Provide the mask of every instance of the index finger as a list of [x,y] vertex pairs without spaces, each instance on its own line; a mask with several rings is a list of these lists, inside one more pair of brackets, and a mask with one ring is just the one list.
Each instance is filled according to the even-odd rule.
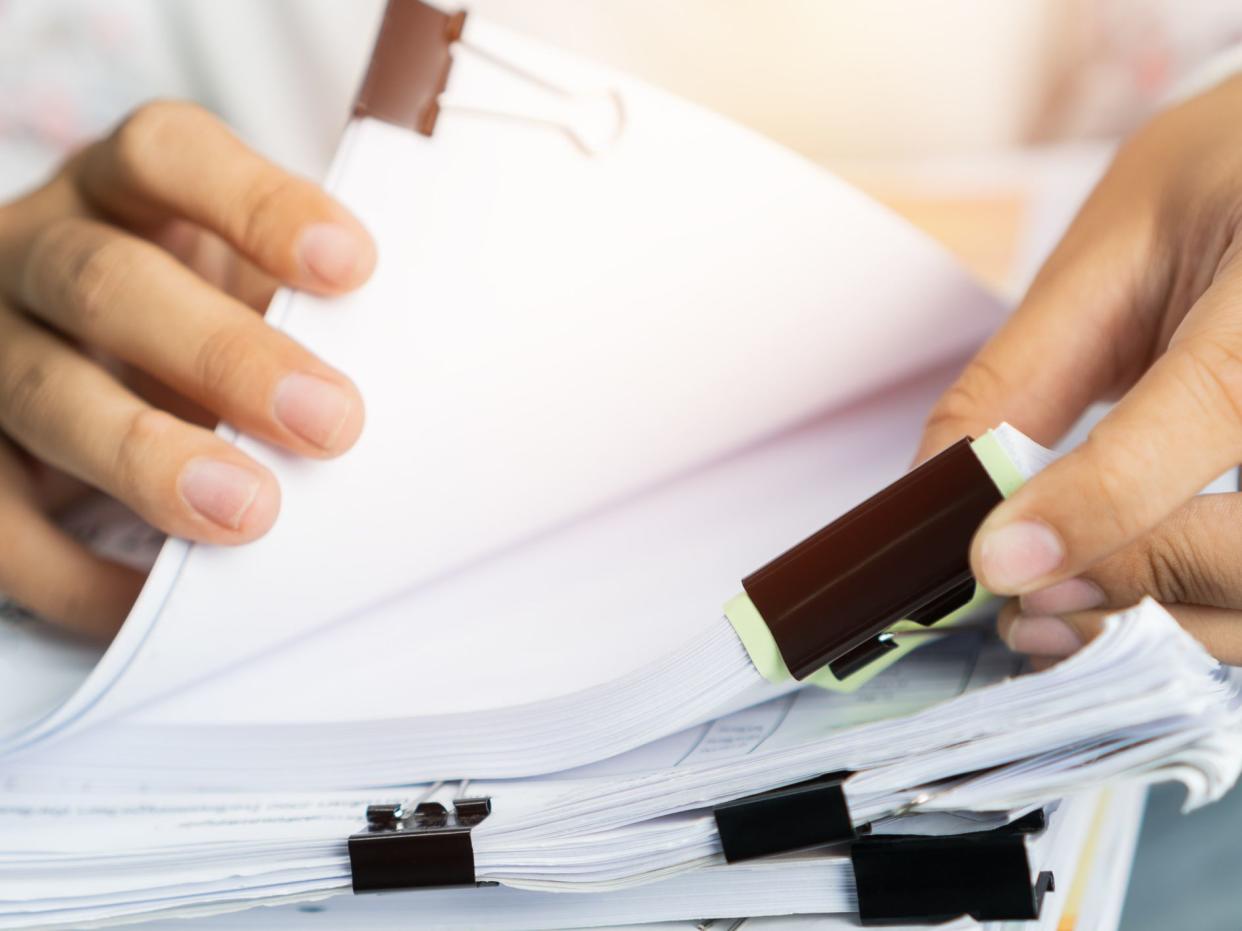
[[1142,358],[1143,332],[1130,321],[1130,310],[1142,292],[1153,228],[1144,206],[1126,189],[1128,162],[1120,159],[1117,167],[1100,183],[1039,273],[1019,307],[975,357],[937,403],[928,418],[915,461],[921,462],[964,436],[976,436],[1005,420],[1046,446],[1054,444],[1092,402],[1114,393],[1137,375],[1125,360]]
[[138,109],[108,138],[88,148],[80,158],[77,181],[85,199],[103,211],[139,227],[181,217],[214,231],[263,269],[287,284],[320,292],[336,292],[356,287],[368,278],[376,260],[375,245],[358,220],[317,185],[286,172],[249,149],[217,117],[191,103],[155,102]]
[[1047,468],[990,513],[972,544],[971,563],[982,586],[1000,594],[1024,594],[1075,576],[1155,527],[1216,477],[1242,460],[1242,311],[1236,307],[1242,282],[1242,261],[1235,260],[1197,301],[1176,340],[1079,447]]

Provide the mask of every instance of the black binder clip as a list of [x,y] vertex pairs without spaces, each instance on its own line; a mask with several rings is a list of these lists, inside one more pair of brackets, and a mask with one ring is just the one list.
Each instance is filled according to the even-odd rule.
[[971,538],[988,513],[1003,499],[1001,493],[965,438],[744,579],[744,590],[770,630],[789,672],[800,680],[826,666],[842,680],[896,647],[888,628],[904,618],[929,626],[971,601],[975,587],[968,560]]
[[348,845],[354,893],[465,885],[495,885],[476,882],[471,830],[491,813],[491,798],[480,797],[453,800],[451,812],[439,802],[421,802],[411,812],[398,804],[372,805],[367,808],[367,830],[350,836]]
[[860,923],[870,926],[917,923],[943,923],[968,914],[977,921],[1038,920],[1045,894],[1054,889],[1053,873],[1043,870],[1033,881],[1024,837],[1045,828],[1044,813],[1039,810],[1007,826],[990,831],[944,837],[874,835],[859,839],[851,847]]
[[724,856],[731,863],[787,852],[851,841],[859,835],[852,822],[842,784],[852,773],[838,772],[721,804],[713,812]]

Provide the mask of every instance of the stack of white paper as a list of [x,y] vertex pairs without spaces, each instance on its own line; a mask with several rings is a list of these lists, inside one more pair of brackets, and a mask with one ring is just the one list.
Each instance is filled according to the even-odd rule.
[[[858,926],[848,915],[856,909],[849,860],[836,853],[799,855],[729,867],[711,867],[635,889],[580,895],[563,895],[502,887],[487,889],[427,890],[405,895],[324,897],[291,891],[267,900],[274,906],[261,912],[236,912],[244,903],[202,903],[150,900],[143,903],[142,917],[162,929],[182,929],[185,916],[201,916],[192,927],[208,931],[232,931],[261,925],[273,931],[358,927],[374,929],[419,927],[521,929],[582,928],[640,923],[648,931],[735,928],[732,915],[819,915],[796,923],[758,919],[746,922],[746,929],[834,929]],[[1142,802],[1142,788],[1123,787],[1085,793],[1050,813],[1050,829],[1029,846],[1032,871],[1050,870],[1058,877],[1059,889],[1046,897],[1039,922],[989,923],[982,926],[992,931],[1067,928],[1102,931],[1115,927],[1119,912],[1117,870],[1127,871]],[[117,922],[103,917],[104,907],[39,915],[44,928],[59,920],[77,927],[106,926]],[[979,928],[976,922],[964,919],[940,927],[955,929]],[[175,914],[178,919],[165,925],[157,919]],[[682,918],[686,924],[649,924]]]
[[[565,928],[742,914],[847,913],[857,910],[849,858],[838,853],[799,856],[726,867],[712,867],[653,883],[645,888],[581,895],[532,892],[502,887],[493,889],[427,890],[412,896],[378,896],[320,902],[316,927],[360,927],[409,926],[413,912],[420,926],[440,928]],[[0,917],[0,928],[81,926],[110,921],[123,913],[119,896],[98,892],[82,898],[90,905],[60,910],[35,911],[41,903],[28,903],[29,913]],[[1030,855],[1034,871],[1062,865],[1070,856],[1088,819],[1071,810],[1062,818],[1052,815],[1049,828],[1030,843]],[[165,889],[166,899],[147,898],[138,908],[149,917],[212,913],[245,906],[237,901],[213,903],[203,892],[205,887],[187,883],[182,890]],[[322,900],[295,882],[272,877],[262,892],[274,902]],[[252,927],[257,916],[250,912],[238,926]],[[309,913],[302,911],[290,916],[295,921]]]
[[[1008,679],[1014,661],[998,643],[967,634],[919,652],[854,695],[801,691],[576,773],[537,779],[470,784],[469,795],[490,795],[494,812],[472,832],[476,877],[529,891],[610,894],[723,862],[710,806],[831,771],[851,770],[844,792],[855,823],[881,833],[957,833],[994,827],[1023,812],[1123,777],[1137,783],[1175,779],[1186,784],[1191,807],[1214,800],[1233,784],[1242,765],[1242,719],[1234,682],[1161,608],[1150,602],[1111,620],[1105,633],[1074,658],[1044,673]],[[385,793],[246,795],[96,795],[75,801],[48,794],[9,793],[0,808],[0,904],[0,927],[22,927],[46,921],[113,919],[202,907],[238,907],[292,896],[348,892],[351,872],[344,844],[370,801],[451,800],[467,787],[442,785]],[[842,897],[815,910],[849,911],[847,875],[833,886]],[[742,914],[766,914],[770,899],[758,895]],[[671,915],[704,901],[692,890]],[[72,873],[93,877],[67,889],[63,876]],[[795,870],[782,881],[803,881]]]
[[[713,884],[699,899],[688,876],[633,892],[571,897],[514,891],[491,903],[459,894],[445,902],[428,902],[442,927],[495,927],[499,929],[593,927],[616,923],[612,917],[638,923],[657,913],[695,916],[675,931],[836,931],[857,926],[848,883],[845,892],[846,909],[832,909],[828,904],[838,889],[829,878],[832,872],[848,873],[848,865],[829,855],[789,857],[780,863],[708,869],[731,882]],[[1137,824],[1142,807],[1142,789],[1129,787],[1085,793],[1051,813],[1050,829],[1030,846],[1033,872],[1047,869],[1061,878],[1061,892],[1047,896],[1038,922],[976,922],[967,918],[937,926],[951,931],[1108,931],[1116,927],[1120,905],[1108,899],[1118,886],[1108,872],[1128,869],[1134,833],[1124,826]],[[275,931],[364,925],[377,930],[410,926],[414,901],[406,897],[342,897],[283,907],[264,915],[264,923]],[[224,915],[201,923],[203,931],[224,931],[242,926],[253,915]],[[742,922],[726,917],[751,908],[753,913],[769,916],[803,914],[803,919],[763,917]],[[671,910],[664,894],[653,896],[655,889],[683,888]],[[665,926],[641,925],[646,931],[672,931]],[[754,903],[769,907],[754,913]],[[753,886],[762,884],[764,892],[756,894]]]

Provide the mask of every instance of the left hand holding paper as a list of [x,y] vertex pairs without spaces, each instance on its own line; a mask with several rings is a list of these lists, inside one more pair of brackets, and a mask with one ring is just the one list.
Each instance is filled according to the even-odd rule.
[[120,626],[142,582],[142,575],[96,555],[63,532],[53,519],[86,488],[96,488],[124,503],[155,528],[186,539],[229,545],[252,541],[270,529],[279,508],[279,487],[270,471],[207,428],[217,418],[293,453],[318,458],[337,456],[354,444],[364,420],[361,397],[350,379],[264,323],[252,307],[264,305],[279,282],[322,294],[340,294],[365,282],[375,262],[375,246],[356,219],[312,183],[289,175],[248,149],[211,114],[191,104],[163,100],[140,107],[110,135],[77,152],[43,187],[0,207],[0,528],[0,591],[43,617],[76,631],[106,640]]

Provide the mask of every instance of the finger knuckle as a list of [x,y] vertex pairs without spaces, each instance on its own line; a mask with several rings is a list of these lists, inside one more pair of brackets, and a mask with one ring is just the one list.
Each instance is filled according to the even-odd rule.
[[1180,604],[1186,601],[1188,589],[1186,578],[1187,565],[1178,548],[1165,541],[1154,541],[1143,547],[1144,572],[1147,592],[1161,602],[1167,604]]
[[79,236],[78,224],[74,219],[61,217],[45,224],[30,239],[19,283],[19,293],[22,300],[33,306],[53,305],[57,303],[64,285],[69,277],[68,272]]
[[71,253],[63,267],[69,292],[68,312],[74,319],[79,334],[89,336],[102,318],[123,302],[123,295],[139,260],[137,252],[128,241],[121,237],[110,237],[85,245]]
[[0,424],[15,434],[24,435],[34,427],[47,421],[55,389],[56,372],[43,358],[34,358],[13,366],[9,371],[0,371],[0,401],[2,405]]
[[1150,525],[1144,502],[1149,498],[1137,476],[1137,470],[1129,464],[1145,461],[1141,452],[1135,449],[1130,439],[1123,436],[1110,436],[1102,441],[1099,432],[1093,431],[1084,443],[1082,449],[1086,465],[1085,474],[1089,477],[1087,486],[1081,489],[1084,503],[1089,500],[1096,501],[1095,512],[1110,524],[1106,529],[1112,539],[1131,540]]
[[139,106],[118,126],[113,135],[112,146],[116,162],[128,181],[144,186],[152,179],[153,157],[181,139],[197,124],[211,117],[200,106],[185,101],[155,100]]
[[194,377],[200,390],[207,399],[219,401],[235,393],[244,379],[245,372],[256,364],[255,339],[252,327],[233,324],[218,328],[208,335],[199,346],[195,356]]
[[1188,513],[1183,513],[1167,521],[1159,533],[1151,535],[1145,543],[1144,550],[1150,592],[1160,601],[1172,604],[1208,604],[1223,605],[1228,603],[1226,585],[1213,571],[1212,553],[1208,551],[1192,524]]
[[978,417],[980,411],[987,409],[1003,390],[1003,380],[987,360],[979,357],[970,366],[938,400],[926,421],[926,431],[943,429],[970,422]]
[[280,171],[262,172],[260,178],[252,183],[240,195],[233,211],[241,242],[248,248],[255,251],[264,251],[270,248],[272,243],[287,241],[291,207],[304,196],[304,186],[302,182]]
[[140,511],[148,513],[166,497],[167,489],[161,489],[151,473],[153,463],[159,460],[153,452],[168,444],[169,434],[176,426],[176,420],[170,414],[151,408],[141,408],[128,418],[117,444],[112,470],[112,477],[118,496],[134,506]]
[[140,247],[123,236],[100,236],[95,224],[70,217],[52,221],[35,234],[23,273],[21,289],[23,299],[43,317],[61,325],[71,322],[79,335],[90,336],[92,328],[106,311],[114,306],[140,258]]
[[1242,342],[1231,338],[1195,340],[1186,345],[1182,354],[1182,363],[1175,373],[1191,401],[1204,415],[1215,421],[1224,421],[1222,426],[1233,429],[1235,435],[1242,435]]

